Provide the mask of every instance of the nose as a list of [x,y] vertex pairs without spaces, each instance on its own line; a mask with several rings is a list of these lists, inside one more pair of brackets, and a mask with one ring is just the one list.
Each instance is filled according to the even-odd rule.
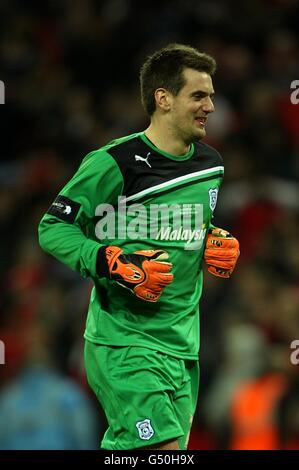
[[215,109],[215,108],[214,104],[212,100],[208,95],[204,100],[203,105],[202,103],[202,108],[206,113],[210,113],[214,111]]

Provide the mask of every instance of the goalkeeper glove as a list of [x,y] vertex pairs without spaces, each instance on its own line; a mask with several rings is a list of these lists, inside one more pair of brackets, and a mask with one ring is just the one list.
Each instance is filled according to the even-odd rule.
[[231,276],[236,264],[240,253],[238,240],[225,230],[214,227],[208,235],[204,255],[205,260],[208,267],[208,271],[212,274],[219,277],[228,278]]
[[165,287],[172,282],[174,276],[170,272],[172,264],[163,260],[168,259],[168,254],[162,250],[144,250],[136,251],[132,254],[123,254],[123,250],[116,246],[104,246],[99,249],[97,260],[97,270],[99,277],[106,277],[117,282],[122,286],[129,289],[134,295],[143,300],[151,302],[156,302],[160,297]]

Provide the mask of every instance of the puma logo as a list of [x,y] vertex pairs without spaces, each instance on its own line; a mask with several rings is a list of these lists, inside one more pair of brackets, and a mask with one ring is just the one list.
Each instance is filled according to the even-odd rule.
[[146,158],[143,157],[138,155],[135,155],[135,159],[136,163],[138,161],[144,161],[151,169],[151,165],[148,160],[148,159],[150,155],[150,152],[148,152]]

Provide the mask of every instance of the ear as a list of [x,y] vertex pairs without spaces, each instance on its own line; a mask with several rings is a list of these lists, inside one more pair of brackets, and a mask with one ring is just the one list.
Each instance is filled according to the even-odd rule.
[[158,110],[158,108],[164,111],[164,112],[168,112],[170,110],[171,104],[171,96],[169,92],[165,89],[163,88],[160,88],[156,89],[154,94],[156,103],[156,107]]

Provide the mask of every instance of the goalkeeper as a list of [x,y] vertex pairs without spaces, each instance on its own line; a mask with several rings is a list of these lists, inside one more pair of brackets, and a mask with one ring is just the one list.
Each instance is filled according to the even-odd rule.
[[[85,363],[88,381],[107,415],[108,427],[101,444],[103,449],[120,450],[143,448],[152,449],[186,449],[198,394],[199,374],[199,302],[202,291],[202,260],[206,261],[210,274],[225,278],[230,277],[239,255],[238,241],[224,230],[212,226],[211,221],[224,171],[222,159],[216,150],[202,142],[208,117],[214,111],[212,78],[217,64],[212,57],[189,46],[172,44],[149,56],[141,68],[140,77],[142,103],[151,120],[147,130],[118,139],[87,155],[76,173],[60,192],[40,222],[39,237],[41,247],[84,277],[92,277],[94,285],[91,295],[85,333]],[[155,210],[162,209],[157,218]]]

